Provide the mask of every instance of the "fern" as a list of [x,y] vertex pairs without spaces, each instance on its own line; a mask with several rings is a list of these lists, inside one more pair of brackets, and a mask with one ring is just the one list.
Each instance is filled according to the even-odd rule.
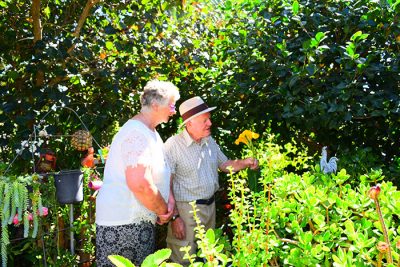
[[26,202],[27,190],[24,184],[20,183],[19,184],[19,189],[18,187],[19,197],[18,204],[19,204],[17,209],[18,211],[18,221],[22,221],[24,211],[26,210],[26,206],[24,210],[24,207]]
[[32,238],[36,238],[37,237],[38,229],[39,222],[38,220],[37,209],[34,209],[33,212],[33,225]]
[[34,238],[37,236],[38,228],[38,203],[39,195],[40,195],[38,190],[35,190],[32,195],[33,195],[32,200],[32,209],[33,223],[33,227],[32,238]]
[[1,247],[1,252],[2,262],[2,266],[5,267],[7,266],[7,247],[10,242],[9,241],[8,227],[7,224],[4,226],[2,226],[2,233],[1,240],[2,238]]
[[37,202],[38,200],[38,205],[39,215],[42,216],[43,216],[43,208],[41,195],[39,191],[38,192],[38,198]]
[[10,201],[11,191],[8,183],[5,184],[4,193],[4,202],[2,214],[2,227],[4,227],[7,225],[9,216],[10,214],[10,210],[9,205],[10,207]]
[[24,238],[27,238],[29,234],[29,212],[27,211],[25,211],[23,220],[24,224]]
[[3,201],[3,191],[5,183],[1,180],[2,179],[4,179],[4,177],[0,177],[0,206],[1,208]]
[[11,224],[13,221],[13,219],[17,212],[17,209],[19,201],[19,192],[18,194],[19,183],[16,181],[15,180],[13,184],[12,184],[10,200],[11,202],[11,212],[8,220],[8,224]]

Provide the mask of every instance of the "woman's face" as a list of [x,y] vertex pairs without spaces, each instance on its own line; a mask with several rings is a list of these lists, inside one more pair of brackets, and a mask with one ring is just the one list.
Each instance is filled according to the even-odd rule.
[[176,114],[175,100],[174,99],[170,99],[167,105],[163,105],[159,106],[159,110],[158,111],[161,118],[160,119],[162,123],[165,123],[169,121],[169,118]]

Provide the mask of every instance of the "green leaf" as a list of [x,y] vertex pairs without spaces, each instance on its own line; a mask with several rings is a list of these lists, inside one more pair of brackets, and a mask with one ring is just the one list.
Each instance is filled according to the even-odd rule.
[[206,238],[208,239],[209,243],[214,243],[215,241],[215,235],[213,229],[208,229],[206,233]]
[[135,265],[129,260],[122,256],[118,255],[109,255],[108,257],[112,263],[118,267],[135,267]]
[[322,41],[324,38],[325,40],[325,33],[321,32],[318,32],[315,37],[315,38],[318,42],[318,43]]
[[294,1],[292,5],[292,10],[294,15],[297,15],[299,11],[299,5],[298,1]]
[[44,8],[43,12],[47,19],[48,17],[49,19],[51,12],[49,6],[46,6],[46,8]]
[[355,44],[352,42],[348,42],[348,44],[346,48],[346,50],[347,54],[351,57],[353,57],[355,53]]
[[114,50],[114,43],[109,41],[107,42],[106,43],[106,48],[109,50]]
[[321,214],[315,214],[312,219],[318,226],[319,228],[323,228],[325,225],[325,217]]

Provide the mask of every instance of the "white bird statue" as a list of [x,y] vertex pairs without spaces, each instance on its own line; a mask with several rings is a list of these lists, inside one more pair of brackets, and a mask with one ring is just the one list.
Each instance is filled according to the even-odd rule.
[[337,169],[337,164],[338,158],[334,157],[331,157],[328,162],[327,159],[327,150],[326,152],[327,147],[325,145],[322,149],[321,158],[320,163],[321,171],[326,174],[329,173],[336,173]]

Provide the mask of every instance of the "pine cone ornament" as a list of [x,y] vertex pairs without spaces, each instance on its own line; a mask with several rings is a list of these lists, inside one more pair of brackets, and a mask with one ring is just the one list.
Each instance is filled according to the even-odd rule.
[[72,135],[71,142],[71,146],[77,150],[80,151],[84,151],[88,149],[90,147],[92,147],[92,137],[90,133],[90,132],[83,130],[78,130]]

